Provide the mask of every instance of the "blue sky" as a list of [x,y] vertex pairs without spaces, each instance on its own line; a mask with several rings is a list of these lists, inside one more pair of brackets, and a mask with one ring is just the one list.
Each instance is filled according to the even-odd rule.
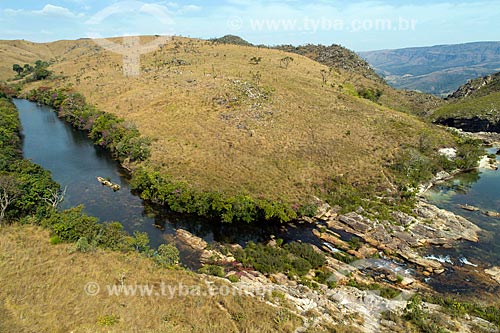
[[40,42],[87,37],[101,37],[146,34],[169,34],[205,38],[217,37],[227,34],[238,35],[253,43],[270,45],[316,43],[328,44],[336,43],[357,51],[480,41],[499,40],[500,22],[500,0],[444,1],[353,0],[349,1],[321,0],[312,1],[282,0],[261,1],[239,0],[214,1],[210,0],[166,1],[152,1],[46,0],[10,1],[0,0],[0,39],[24,39]]

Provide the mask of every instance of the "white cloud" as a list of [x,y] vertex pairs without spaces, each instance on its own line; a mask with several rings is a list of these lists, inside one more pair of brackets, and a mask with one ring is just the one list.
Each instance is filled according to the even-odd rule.
[[14,15],[20,14],[24,12],[24,10],[20,9],[12,9],[8,8],[3,10],[4,14],[11,16],[16,16]]
[[159,20],[161,23],[166,24],[173,24],[173,21],[167,7],[160,5],[156,4],[144,3],[139,10],[139,12],[149,14]]
[[54,16],[72,18],[81,17],[84,15],[82,14],[76,14],[71,11],[67,8],[53,5],[51,4],[47,4],[40,10],[36,10],[32,12],[35,14],[46,16]]
[[177,12],[180,14],[182,14],[190,12],[197,12],[202,10],[202,7],[195,5],[185,5],[187,6],[182,6],[182,8]]
[[172,24],[173,22],[169,11],[167,7],[159,4],[150,3],[146,3],[138,1],[122,1],[108,6],[95,14],[85,23],[92,25],[97,25],[103,23],[105,19],[114,15],[137,14],[139,13],[148,14],[163,24]]

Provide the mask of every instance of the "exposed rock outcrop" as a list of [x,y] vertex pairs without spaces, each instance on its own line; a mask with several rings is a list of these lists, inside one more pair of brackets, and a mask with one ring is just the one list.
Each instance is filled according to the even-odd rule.
[[96,176],[97,180],[103,185],[109,187],[115,191],[115,192],[121,189],[120,185],[119,184],[115,184],[108,180],[102,177]]
[[486,269],[485,268],[485,273],[489,275],[496,281],[500,284],[500,267],[492,267],[494,268]]
[[208,243],[204,240],[183,229],[176,229],[176,235],[177,239],[186,245],[190,247],[195,251],[200,253],[200,262],[203,264],[216,262],[220,262],[227,263],[236,261],[231,255],[227,256],[213,248],[208,249]]
[[329,46],[308,44],[303,46],[281,45],[277,46],[274,48],[287,52],[299,54],[310,58],[326,66],[340,69],[362,75],[365,77],[375,81],[381,82],[383,81],[367,62],[354,52],[339,45],[333,44]]
[[456,99],[468,97],[475,95],[483,95],[488,93],[492,91],[498,91],[498,87],[500,82],[500,73],[494,73],[496,74],[489,75],[475,79],[466,81],[468,82],[461,86],[454,92],[447,97],[449,99]]
[[[329,229],[345,231],[357,236],[373,247],[396,254],[408,261],[420,266],[427,272],[441,274],[444,270],[443,265],[436,261],[424,258],[417,252],[415,248],[431,245],[436,245],[450,248],[455,241],[462,240],[477,242],[480,228],[466,219],[455,214],[438,208],[420,200],[414,210],[416,217],[400,212],[393,213],[393,217],[396,223],[367,218],[357,213],[353,212],[336,217],[334,213],[332,218],[327,218],[324,222]],[[345,251],[347,244],[334,236],[331,230],[324,233],[317,234],[321,239]]]
[[469,132],[500,132],[500,122],[493,122],[493,121],[475,116],[470,118],[450,118],[438,119],[435,123],[449,127],[457,128]]

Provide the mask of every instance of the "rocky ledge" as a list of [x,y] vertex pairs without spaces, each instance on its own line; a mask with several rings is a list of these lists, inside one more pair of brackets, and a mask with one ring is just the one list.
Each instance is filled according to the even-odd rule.
[[[417,250],[423,247],[431,245],[446,247],[452,247],[454,242],[461,240],[466,240],[477,243],[481,229],[466,219],[455,214],[439,208],[423,201],[419,201],[413,212],[414,216],[400,212],[393,212],[393,222],[367,218],[360,214],[364,213],[361,208],[356,212],[339,215],[332,210],[324,207],[316,219],[322,227],[315,232],[318,237],[331,245],[324,248],[331,251],[333,246],[342,249],[349,247],[339,239],[337,232],[340,230],[355,235],[375,249],[398,256],[423,268],[425,274],[435,273],[440,274],[444,272],[443,265],[439,262],[422,257]],[[352,253],[358,257],[369,256],[373,252],[366,249]]]
[[[282,273],[266,275],[237,263],[231,253],[238,245],[229,246],[223,255],[214,245],[210,246],[203,240],[185,230],[177,229],[177,238],[180,242],[201,254],[202,264],[217,264],[229,268],[225,278],[206,276],[206,285],[212,288],[223,285],[240,294],[258,298],[274,306],[284,309],[303,319],[303,325],[294,332],[308,332],[339,325],[363,332],[394,332],[397,324],[381,315],[389,310],[397,315],[402,315],[408,301],[415,292],[429,289],[425,285],[415,279],[402,268],[389,259],[374,259],[360,260],[347,264],[330,256],[326,257],[327,263],[323,269],[331,274],[328,280],[336,281],[334,288],[319,283],[315,288],[308,287]],[[394,216],[399,226],[362,217],[361,212],[339,215],[327,205],[323,205],[320,215],[315,218],[319,225],[323,224],[322,231],[316,230],[315,234],[323,240],[332,244],[327,251],[332,251],[333,246],[339,247],[360,258],[364,256],[369,257],[381,250],[392,252],[424,268],[426,273],[440,273],[443,269],[439,262],[420,257],[414,248],[430,244],[451,245],[453,241],[461,239],[477,241],[479,229],[467,220],[421,201],[414,210],[416,217],[396,212]],[[481,319],[473,317],[463,319],[447,317],[445,321],[462,327],[461,332],[474,332],[478,325],[488,330],[495,329],[491,324]],[[335,230],[345,230],[365,240],[371,247],[363,247],[354,251],[335,234]],[[350,285],[351,281],[368,285],[378,283],[382,286],[389,286],[398,293],[394,298],[383,298],[378,290],[362,290]],[[444,315],[438,306],[427,304],[428,311]],[[500,268],[495,268],[485,272],[494,277],[500,276]],[[235,274],[237,282],[231,283],[226,279]],[[307,274],[314,277],[314,271]]]

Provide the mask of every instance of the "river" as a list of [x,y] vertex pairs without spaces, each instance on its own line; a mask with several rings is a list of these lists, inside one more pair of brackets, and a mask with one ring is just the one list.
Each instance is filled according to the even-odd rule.
[[[52,108],[17,98],[14,102],[18,110],[22,126],[23,146],[23,156],[51,171],[53,179],[59,183],[62,188],[67,188],[65,199],[61,206],[63,209],[83,204],[88,215],[97,217],[101,221],[120,221],[128,232],[142,231],[147,233],[154,248],[167,241],[176,241],[175,233],[178,228],[187,230],[209,242],[236,243],[243,244],[249,240],[258,241],[267,240],[272,234],[285,239],[306,238],[313,233],[301,233],[292,228],[283,231],[283,226],[257,224],[226,224],[189,215],[173,213],[149,206],[131,192],[126,172],[117,161],[112,159],[108,152],[92,143],[85,132],[77,130],[59,118]],[[121,186],[121,190],[115,192],[97,181],[96,176],[107,178]],[[192,255],[189,250],[183,251],[181,245],[181,258],[187,259]]]
[[[487,211],[500,212],[500,170],[482,170],[463,173],[442,184],[436,185],[427,192],[426,196],[430,203],[465,217],[485,231],[480,234],[480,239],[478,243],[468,242],[460,242],[451,249],[435,248],[430,248],[427,255],[431,258],[438,259],[446,265],[448,269],[446,274],[439,278],[429,279],[428,283],[439,290],[445,290],[455,293],[465,294],[475,289],[473,285],[481,282],[475,281],[473,276],[466,273],[480,271],[491,266],[500,266],[500,218],[489,217],[480,212]],[[470,211],[464,210],[459,206],[466,204],[480,208],[480,211]],[[496,153],[498,148],[490,148],[487,153]],[[465,275],[455,274],[458,272],[465,273]]]

